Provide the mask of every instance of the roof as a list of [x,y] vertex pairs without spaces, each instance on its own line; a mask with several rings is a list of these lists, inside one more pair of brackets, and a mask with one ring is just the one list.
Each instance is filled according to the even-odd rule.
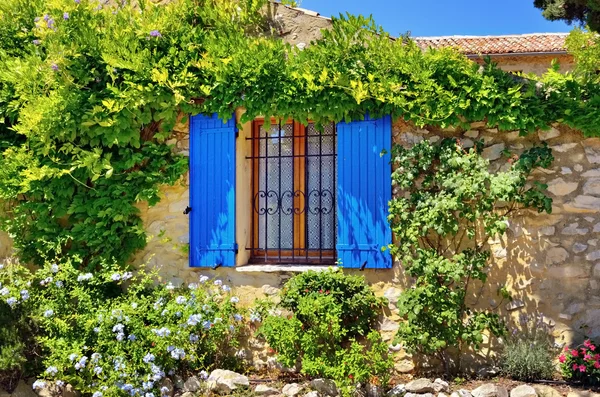
[[536,33],[534,34],[494,36],[453,36],[431,37],[418,37],[414,38],[417,45],[423,49],[431,48],[453,47],[457,48],[462,53],[468,55],[489,55],[512,54],[535,53],[562,53],[566,52],[565,43],[568,33]]

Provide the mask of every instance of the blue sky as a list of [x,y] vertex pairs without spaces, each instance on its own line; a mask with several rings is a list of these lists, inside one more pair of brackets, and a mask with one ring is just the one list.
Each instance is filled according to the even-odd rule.
[[544,19],[540,10],[533,7],[533,0],[300,0],[300,7],[314,10],[325,16],[337,16],[340,12],[366,15],[373,14],[375,21],[394,36],[410,31],[412,36],[473,35],[489,35],[534,33],[567,32],[573,28],[562,22],[551,22]]

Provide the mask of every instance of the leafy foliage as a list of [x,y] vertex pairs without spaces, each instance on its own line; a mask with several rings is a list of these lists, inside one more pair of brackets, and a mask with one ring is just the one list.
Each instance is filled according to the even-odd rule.
[[559,20],[563,20],[570,24],[576,22],[582,25],[589,25],[592,30],[600,31],[600,1],[596,0],[534,0],[534,5],[538,8],[542,9],[544,17],[552,21]]
[[376,298],[362,277],[346,275],[337,268],[322,272],[309,271],[296,276],[289,280],[282,292],[281,305],[292,310],[289,316],[282,316],[279,310],[273,310],[270,315],[266,315],[258,333],[264,337],[277,356],[277,360],[287,368],[301,367],[302,373],[312,376],[333,379],[344,396],[348,396],[355,384],[369,382],[387,384],[393,363],[388,355],[388,348],[377,331],[373,330],[372,326],[382,303]]
[[513,328],[512,332],[504,338],[503,352],[501,353],[500,363],[502,371],[505,375],[513,379],[523,381],[547,380],[553,378],[556,369],[554,361],[556,356],[556,350],[550,329],[544,321],[544,317],[542,315],[530,317],[526,315],[520,319],[521,327],[517,327]]
[[563,352],[559,357],[560,366],[564,377],[569,380],[580,381],[585,384],[589,384],[596,385],[600,384],[600,346],[588,339],[580,346],[570,348],[566,345]]
[[159,6],[148,0],[109,2],[58,0],[6,0],[0,6],[0,198],[8,204],[2,227],[10,232],[23,259],[41,264],[43,260],[36,253],[59,241],[63,243],[54,254],[79,256],[90,270],[105,261],[125,261],[146,242],[136,203],[147,200],[151,205],[159,199],[158,186],[175,183],[186,169],[186,159],[173,154],[166,143],[180,115],[217,112],[225,119],[239,106],[246,109],[242,122],[260,115],[323,123],[362,118],[366,113],[394,115],[421,125],[466,125],[471,121],[486,120],[488,125],[527,133],[559,121],[592,135],[600,133],[598,84],[592,84],[589,75],[564,75],[553,69],[540,79],[517,79],[489,64],[481,68],[452,49],[423,51],[407,38],[393,40],[367,17],[340,16],[322,37],[302,52],[273,36],[261,11],[267,0],[180,0]]
[[[58,385],[69,383],[77,390],[86,393],[100,392],[106,395],[118,395],[122,392],[161,394],[161,381],[168,375],[183,374],[220,367],[236,368],[237,362],[235,355],[239,337],[244,328],[244,317],[236,307],[238,300],[220,280],[209,281],[207,277],[201,277],[199,282],[176,288],[171,285],[157,284],[156,275],[140,271],[136,274],[121,270],[118,265],[105,264],[102,271],[91,274],[77,270],[79,266],[68,261],[59,263],[48,262],[34,274],[28,272],[18,263],[10,263],[0,270],[0,278],[4,286],[0,303],[0,314],[4,317],[24,313],[18,325],[35,327],[37,331],[31,338],[20,343],[38,345],[43,363],[31,372],[41,375],[37,385],[49,380]],[[1,361],[0,373],[9,373],[20,369],[23,363],[22,354]],[[10,347],[2,344],[2,358]]]
[[476,283],[486,283],[490,254],[486,244],[489,238],[506,233],[508,217],[521,207],[551,212],[551,199],[544,195],[545,186],[538,183],[528,183],[527,178],[535,167],[548,167],[553,159],[549,148],[545,146],[531,149],[509,159],[508,169],[494,174],[488,170],[489,164],[479,153],[482,143],[465,150],[456,139],[443,139],[439,145],[423,141],[408,149],[398,145],[393,148],[392,157],[395,167],[392,177],[393,182],[402,192],[391,200],[389,220],[396,240],[390,247],[391,253],[401,259],[407,274],[415,280],[414,285],[400,295],[398,303],[400,314],[407,321],[401,322],[397,337],[410,350],[426,354],[435,354],[444,362],[448,372],[450,361],[447,350],[469,346],[478,349],[483,340],[483,331],[487,330],[494,335],[503,335],[504,327],[496,313],[472,309],[466,301]]

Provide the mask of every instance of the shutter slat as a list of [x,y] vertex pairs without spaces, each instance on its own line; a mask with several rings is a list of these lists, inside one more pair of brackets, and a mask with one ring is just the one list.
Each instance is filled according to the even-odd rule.
[[192,209],[190,216],[190,262],[192,267],[211,267],[219,266],[230,267],[235,266],[235,253],[237,246],[235,239],[235,144],[236,129],[234,117],[224,123],[216,116],[197,115],[190,119],[190,205]]
[[[338,189],[337,204],[338,224],[337,253],[345,268],[365,268],[383,269],[392,267],[392,260],[389,251],[382,252],[381,248],[391,243],[391,231],[387,218],[389,201],[391,197],[391,168],[390,161],[391,139],[391,118],[387,116],[381,119],[371,119],[367,117],[362,121],[337,124],[338,154]],[[386,151],[385,155],[381,155],[382,150]]]

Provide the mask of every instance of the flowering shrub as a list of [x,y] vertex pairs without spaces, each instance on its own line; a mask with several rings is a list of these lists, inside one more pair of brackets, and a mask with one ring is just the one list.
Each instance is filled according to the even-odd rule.
[[581,381],[587,384],[600,384],[600,347],[588,339],[584,341],[583,345],[573,348],[565,347],[559,358],[560,366],[564,377],[569,380]]
[[[355,384],[368,382],[386,384],[393,364],[388,354],[388,347],[382,340],[380,334],[371,328],[381,307],[381,300],[377,299],[362,277],[346,275],[338,268],[321,272],[310,271],[296,276],[289,280],[281,294],[281,307],[272,309],[270,314],[263,314],[264,320],[258,334],[264,337],[282,365],[288,368],[300,367],[302,373],[312,376],[333,379],[344,396],[349,394]],[[282,308],[291,310],[289,316],[282,315]]]
[[[235,351],[245,318],[237,308],[238,298],[232,295],[229,287],[220,280],[210,280],[204,275],[197,282],[177,288],[171,284],[157,284],[155,275],[140,271],[136,273],[121,270],[118,266],[105,264],[102,271],[91,273],[78,271],[71,262],[47,264],[28,278],[20,279],[7,288],[8,294],[2,297],[2,302],[13,310],[27,309],[32,322],[39,330],[35,337],[43,353],[43,365],[37,372],[39,378],[34,387],[42,387],[50,381],[60,386],[69,383],[82,393],[90,393],[97,397],[125,392],[131,395],[157,396],[164,392],[161,388],[161,381],[169,375],[210,370],[213,366],[236,367]],[[30,285],[26,291],[22,285]]]
[[504,344],[500,362],[501,368],[505,375],[514,379],[522,381],[543,380],[552,379],[555,371],[555,349],[553,339],[548,326],[544,321],[543,315],[529,317],[526,315],[520,317],[520,327],[515,326],[511,332],[504,339]]

